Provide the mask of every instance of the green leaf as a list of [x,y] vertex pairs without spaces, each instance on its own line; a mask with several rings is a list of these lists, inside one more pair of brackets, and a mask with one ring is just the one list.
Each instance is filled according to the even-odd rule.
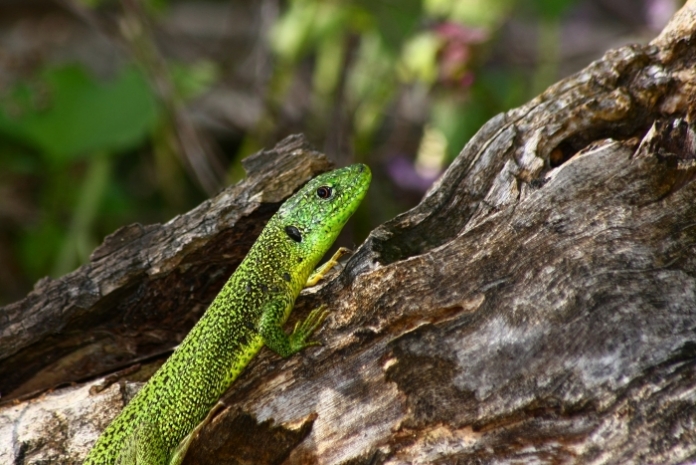
[[55,254],[66,234],[59,224],[54,221],[44,221],[37,227],[27,229],[18,239],[18,252],[24,273],[32,279],[37,279],[47,274],[46,270],[49,268]]
[[297,61],[304,52],[308,45],[311,34],[312,27],[319,9],[319,5],[313,1],[291,1],[289,8],[279,20],[274,25],[270,33],[270,40],[271,46],[277,55],[286,61],[293,62]]
[[399,52],[404,41],[413,34],[418,26],[421,19],[423,7],[421,0],[358,0],[355,2],[374,16],[378,30],[385,44],[391,52],[395,54]]
[[465,0],[460,1],[444,0],[424,0],[424,7],[427,13],[431,16],[438,17],[468,25],[489,28],[494,27],[502,22],[508,15],[510,9],[516,4],[515,0]]
[[357,136],[364,139],[374,132],[384,117],[385,111],[398,87],[398,83],[394,71],[396,57],[386,51],[385,45],[377,32],[370,32],[363,35],[354,66],[349,76],[346,101],[350,108],[354,108],[354,123]]
[[282,15],[272,28],[270,35],[270,40],[272,48],[279,57],[288,62],[293,63],[320,47],[327,42],[342,42],[344,35],[351,30],[357,29],[371,23],[371,18],[365,18],[364,12],[349,5],[312,0],[307,1],[296,0],[290,2],[288,10]]
[[149,133],[157,119],[157,105],[156,100],[144,76],[134,68],[124,69],[114,80],[102,83],[85,71],[82,67],[74,65],[45,71],[36,81],[19,85],[7,96],[0,99],[0,133],[40,149],[51,161],[62,163],[96,151],[110,153],[130,148],[141,142]]
[[548,21],[560,19],[570,7],[577,3],[577,0],[534,0],[528,3],[521,4],[530,8],[542,18]]
[[419,80],[428,84],[434,83],[437,77],[437,55],[442,43],[440,39],[431,32],[422,32],[409,40],[404,46],[402,53],[400,65],[398,69],[400,76],[403,81],[410,81]]
[[214,83],[219,80],[220,74],[220,70],[218,66],[215,62],[208,60],[200,60],[192,64],[176,63],[171,63],[170,68],[171,77],[177,92],[178,96],[185,100],[193,99],[204,93],[211,88]]

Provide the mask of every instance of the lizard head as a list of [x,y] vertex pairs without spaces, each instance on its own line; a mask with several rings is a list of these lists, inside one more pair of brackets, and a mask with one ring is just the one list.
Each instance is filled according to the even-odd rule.
[[371,179],[370,168],[363,164],[355,164],[350,166],[334,170],[315,177],[283,204],[277,213],[277,217],[288,239],[307,251],[316,251],[323,255],[333,243],[345,224],[355,211],[367,192]]

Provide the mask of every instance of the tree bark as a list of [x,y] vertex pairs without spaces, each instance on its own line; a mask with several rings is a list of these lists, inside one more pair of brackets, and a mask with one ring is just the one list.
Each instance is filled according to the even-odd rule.
[[[560,82],[529,103],[492,119],[480,130],[418,206],[374,230],[336,278],[303,293],[292,316],[299,318],[324,301],[333,312],[318,335],[324,344],[285,361],[264,349],[223,398],[225,406],[196,438],[184,463],[324,464],[473,463],[683,463],[696,459],[696,185],[696,132],[694,125],[696,85],[696,0],[690,0],[650,45],[634,45],[611,51],[579,73]],[[108,238],[87,266],[59,280],[41,283],[27,299],[3,309],[0,330],[0,390],[12,397],[133,364],[170,348],[210,300],[243,253],[231,253],[234,243],[248,246],[272,208],[312,173],[326,168],[324,159],[307,149],[298,150],[318,163],[300,175],[281,146],[271,164],[251,170],[250,179],[164,226],[126,228]],[[151,363],[124,377],[100,379],[9,404],[0,409],[0,462],[35,463],[56,456],[55,463],[79,462],[96,436],[141,384],[131,380],[151,372]],[[293,183],[270,189],[257,179],[273,182],[282,173]],[[251,193],[268,193],[271,200],[263,204]]]

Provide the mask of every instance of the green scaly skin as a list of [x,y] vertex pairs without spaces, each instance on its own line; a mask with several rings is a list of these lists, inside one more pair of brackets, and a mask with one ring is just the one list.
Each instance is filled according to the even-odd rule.
[[[198,322],[177,349],[102,434],[83,464],[163,465],[181,463],[194,429],[201,423],[220,397],[264,344],[283,357],[287,357],[317,342],[307,340],[328,314],[322,308],[316,309],[288,336],[282,328],[292,310],[294,302],[321,258],[334,242],[340,231],[361,202],[369,186],[371,175],[368,166],[357,164],[317,176],[285,202],[269,222],[245,258]],[[323,186],[331,189],[330,198],[321,198]]]

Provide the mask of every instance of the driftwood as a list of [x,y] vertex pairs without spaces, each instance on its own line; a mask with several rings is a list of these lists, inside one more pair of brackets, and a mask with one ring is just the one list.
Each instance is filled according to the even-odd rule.
[[[696,0],[690,0],[653,43],[616,49],[527,104],[488,121],[417,207],[374,230],[336,278],[302,294],[294,318],[325,301],[333,312],[318,335],[324,344],[284,361],[265,349],[222,399],[225,406],[194,442],[185,463],[324,464],[431,463],[683,463],[696,459],[696,182],[696,105]],[[0,312],[0,390],[6,399],[124,367],[125,373],[6,403],[0,410],[0,463],[78,463],[97,434],[139,386],[158,357],[174,345],[213,296],[278,202],[316,171],[326,169],[326,161],[296,138],[256,158],[248,180],[186,215],[162,226],[125,228],[108,239],[85,267],[59,280],[40,283],[32,295]]]

